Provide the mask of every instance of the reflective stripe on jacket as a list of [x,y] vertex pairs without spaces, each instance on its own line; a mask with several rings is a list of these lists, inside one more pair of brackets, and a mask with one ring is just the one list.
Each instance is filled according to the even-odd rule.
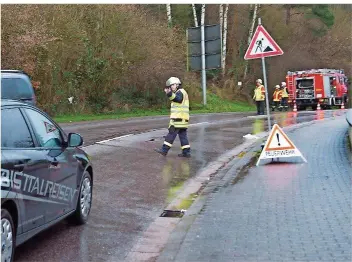
[[282,92],[281,90],[275,90],[273,94],[273,101],[278,102],[281,100]]
[[[176,127],[177,128],[188,128],[189,124],[189,98],[187,92],[183,89],[179,89],[168,98],[173,102],[171,104],[170,125],[172,125]],[[183,98],[183,99],[181,103],[179,103],[172,101],[175,97],[177,92],[182,92]]]
[[285,86],[282,90],[282,98],[287,98],[288,96],[287,86],[286,88]]
[[265,89],[263,85],[262,85],[255,87],[253,99],[255,99],[255,101],[264,101],[265,99]]

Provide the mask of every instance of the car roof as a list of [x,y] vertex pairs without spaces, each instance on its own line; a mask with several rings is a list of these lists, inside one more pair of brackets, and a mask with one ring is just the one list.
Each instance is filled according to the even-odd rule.
[[19,70],[3,70],[2,68],[1,73],[1,77],[10,78],[30,78],[30,77],[26,72]]
[[1,99],[1,107],[6,106],[30,106],[29,104],[21,102],[17,100],[7,99]]

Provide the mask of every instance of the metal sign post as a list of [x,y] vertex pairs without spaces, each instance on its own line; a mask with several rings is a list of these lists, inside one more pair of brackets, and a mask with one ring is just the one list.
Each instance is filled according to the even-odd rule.
[[[263,71],[264,83],[266,99],[267,114],[268,120],[268,124],[269,132],[271,129],[271,121],[270,114],[269,103],[268,94],[267,79],[266,74],[265,61],[265,57],[262,57],[262,67]],[[258,24],[261,25],[261,18],[258,18]]]
[[251,41],[244,57],[245,60],[251,59],[255,59],[262,58],[262,65],[264,81],[265,92],[267,112],[269,132],[271,129],[271,123],[269,103],[268,91],[266,71],[265,64],[265,57],[276,56],[284,54],[282,50],[261,24],[261,18],[258,18],[258,26]]
[[201,56],[202,64],[202,81],[203,99],[203,104],[206,105],[206,79],[205,62],[205,37],[204,20],[204,14],[202,14],[201,29],[201,50],[202,58]]

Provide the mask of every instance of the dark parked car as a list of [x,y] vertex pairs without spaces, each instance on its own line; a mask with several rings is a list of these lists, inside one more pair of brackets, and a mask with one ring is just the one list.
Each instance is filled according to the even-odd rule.
[[93,170],[88,156],[80,147],[83,143],[83,139],[79,134],[71,133],[67,135],[49,116],[36,107],[29,104],[11,100],[1,100],[1,223],[2,227],[1,238],[1,251],[2,261],[12,261],[15,247],[32,237],[41,231],[66,218],[78,224],[84,224],[87,220],[90,212],[92,200]]
[[7,99],[20,100],[20,101],[35,105],[36,103],[36,98],[34,90],[31,82],[29,76],[25,72],[17,70],[1,70],[1,99]]

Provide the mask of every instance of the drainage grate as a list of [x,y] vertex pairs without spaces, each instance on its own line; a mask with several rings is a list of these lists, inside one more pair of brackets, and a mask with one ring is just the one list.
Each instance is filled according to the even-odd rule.
[[164,210],[162,214],[161,213],[160,217],[176,217],[180,218],[183,217],[183,216],[185,212],[184,210],[178,211],[180,210]]

